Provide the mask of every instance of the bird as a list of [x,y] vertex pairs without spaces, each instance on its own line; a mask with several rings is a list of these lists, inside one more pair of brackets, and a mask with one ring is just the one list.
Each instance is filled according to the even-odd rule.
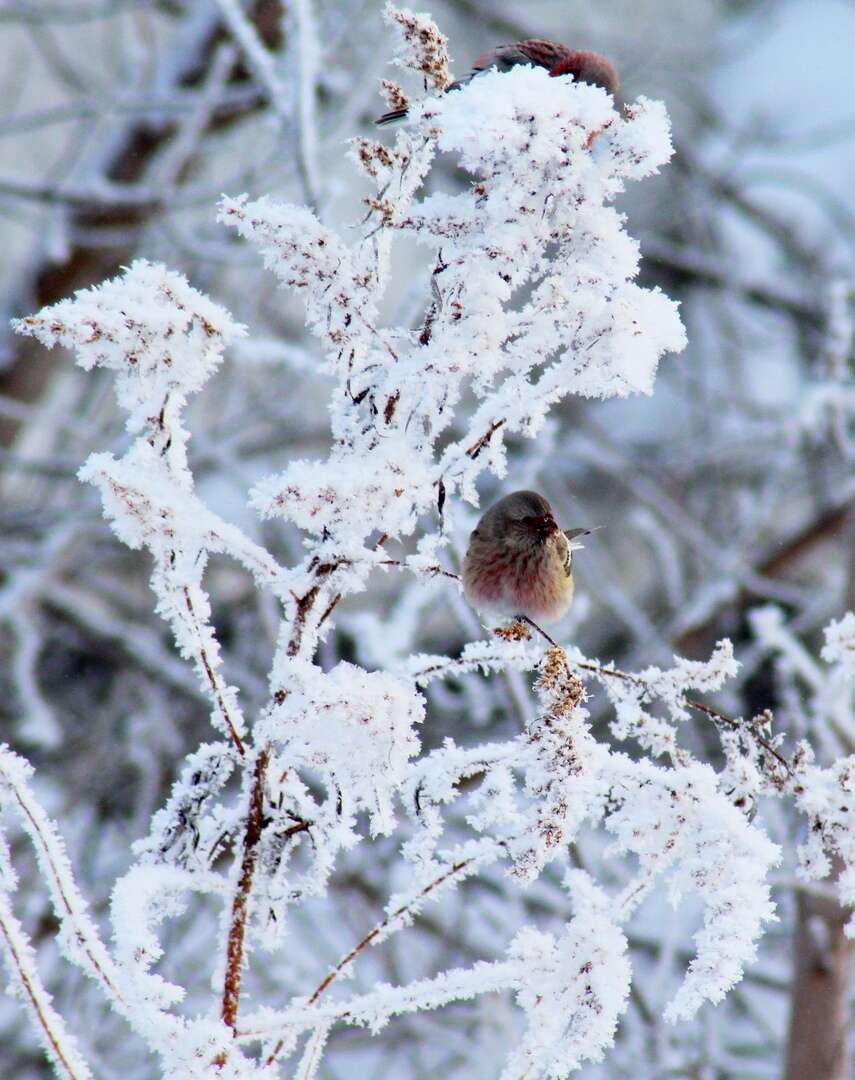
[[462,581],[465,598],[475,609],[488,618],[516,617],[535,624],[556,622],[563,617],[572,602],[574,585],[571,568],[572,552],[584,546],[574,541],[593,530],[581,529],[562,530],[557,524],[550,503],[541,495],[531,490],[520,490],[503,497],[485,512],[472,532],[463,565]]
[[[604,56],[596,52],[584,50],[572,50],[562,44],[543,39],[528,39],[520,42],[497,46],[482,53],[476,60],[471,71],[465,76],[449,85],[445,92],[461,88],[479,75],[493,68],[501,72],[507,72],[516,66],[531,65],[547,69],[550,76],[572,74],[577,82],[582,82],[601,87],[615,97],[619,88],[619,77],[614,65]],[[407,108],[399,108],[384,114],[374,122],[378,125],[385,125],[404,119],[407,115]]]

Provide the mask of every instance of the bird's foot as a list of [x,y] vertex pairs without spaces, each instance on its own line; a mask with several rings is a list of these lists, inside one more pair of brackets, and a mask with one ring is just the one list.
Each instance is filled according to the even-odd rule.
[[559,647],[556,641],[532,619],[525,615],[519,615],[518,617],[519,621],[526,624],[535,630],[554,648]]

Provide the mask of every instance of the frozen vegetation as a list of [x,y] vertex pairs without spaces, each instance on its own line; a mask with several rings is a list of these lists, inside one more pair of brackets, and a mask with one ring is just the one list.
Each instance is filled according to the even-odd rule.
[[[240,8],[228,1],[221,12],[277,114],[299,118],[295,157],[305,205],[235,192],[217,204],[237,259],[254,252],[304,318],[308,339],[259,339],[176,269],[139,257],[113,278],[16,321],[18,333],[70,350],[91,380],[110,378],[127,430],[93,447],[77,476],[95,489],[116,540],[147,555],[153,606],[169,638],[50,576],[71,551],[95,551],[103,528],[56,524],[45,566],[16,569],[0,594],[16,645],[12,667],[22,700],[18,725],[0,752],[0,795],[8,837],[0,842],[0,936],[11,988],[58,1076],[204,1077],[429,1076],[519,1078],[779,1075],[771,1052],[752,1073],[714,1026],[740,1033],[763,1008],[750,997],[759,948],[792,913],[792,896],[818,897],[841,913],[842,942],[855,928],[855,614],[838,608],[813,653],[785,609],[797,596],[706,535],[663,488],[631,524],[656,548],[656,574],[676,602],[672,639],[688,634],[743,588],[762,598],[749,612],[750,638],[719,638],[700,660],[673,655],[636,599],[606,594],[613,611],[651,648],[588,655],[575,642],[588,615],[584,596],[553,646],[517,625],[492,633],[462,603],[457,571],[481,496],[560,474],[562,409],[657,392],[659,362],[688,345],[679,305],[659,286],[639,282],[640,248],[615,200],[644,177],[653,199],[674,153],[665,105],[641,96],[619,108],[604,90],[529,67],[485,74],[451,93],[446,39],[429,17],[386,6],[404,84],[384,83],[390,108],[409,103],[408,123],[350,143],[348,167],[368,192],[356,227],[323,212],[314,94],[320,63],[312,5],[295,3],[288,25],[305,47],[289,84]],[[109,851],[62,839],[97,824],[97,807],[65,799],[45,763],[34,773],[25,751],[62,748],[63,713],[39,685],[37,597],[52,592],[92,631],[122,641],[142,671],[105,710],[133,729],[116,751],[139,763],[166,755],[172,790],[153,785],[134,813],[132,851],[101,832]],[[260,356],[284,367],[292,419],[323,433],[262,469],[234,467],[228,449],[196,427],[228,364],[252,368]],[[851,463],[850,287],[840,274],[827,290],[826,366],[804,393],[786,453],[824,440]],[[774,664],[780,691],[751,707],[735,691],[745,664]],[[675,546],[686,539],[710,556],[710,578],[689,587]],[[181,743],[182,698],[203,703],[211,723],[196,745]],[[223,580],[257,596],[230,633],[223,633]],[[75,861],[94,859],[107,907],[92,908]],[[42,895],[50,898],[51,954],[31,926]],[[587,443],[592,459],[621,471],[619,446]],[[783,978],[774,962],[757,977],[763,994]],[[70,984],[52,973],[69,965],[87,978]],[[77,738],[74,753],[85,757],[94,727]],[[360,906],[348,912],[346,890],[355,879]],[[448,161],[467,175],[463,185],[448,182]],[[724,1071],[689,1071],[704,1055]],[[407,289],[401,290],[399,251],[407,253]],[[797,302],[772,288],[772,304]]]

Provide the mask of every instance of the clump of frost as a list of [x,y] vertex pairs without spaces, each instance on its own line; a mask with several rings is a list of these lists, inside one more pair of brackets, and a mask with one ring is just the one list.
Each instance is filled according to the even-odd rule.
[[347,818],[364,808],[370,813],[373,835],[391,832],[394,826],[393,795],[407,777],[409,760],[419,752],[419,740],[414,727],[424,718],[423,701],[408,682],[382,672],[371,673],[344,661],[325,674],[305,661],[290,665],[280,691],[282,703],[274,706],[259,727],[259,736],[281,746],[292,768],[308,767],[316,771],[341,800],[339,813]]
[[839,664],[843,675],[849,681],[855,681],[855,613],[848,611],[840,621],[832,621],[825,629],[825,644],[821,653],[823,659],[830,664]]
[[705,906],[703,927],[696,933],[697,954],[665,1015],[671,1021],[690,1018],[705,1000],[718,1001],[741,979],[745,965],[752,960],[765,923],[775,917],[766,875],[779,860],[781,851],[719,790],[719,779],[710,767],[697,762],[665,770],[648,761],[632,762],[623,755],[614,755],[611,764],[610,812],[605,821],[606,829],[615,836],[614,852],[631,853],[639,859],[639,872],[615,902],[625,918],[640,902],[660,875],[668,875],[670,897],[675,906],[686,893],[698,894]]
[[521,976],[516,998],[527,1017],[528,1025],[520,1046],[515,1050],[502,1073],[502,1080],[525,1076],[559,1079],[588,1061],[599,1062],[614,1039],[619,1018],[625,1010],[629,994],[631,973],[626,938],[612,920],[608,898],[582,870],[568,872],[566,882],[577,910],[559,938],[529,927],[520,932],[511,944],[510,956],[519,963]]
[[115,371],[118,403],[128,412],[127,429],[132,435],[147,431],[157,419],[149,414],[153,402],[160,402],[172,417],[178,415],[189,394],[197,392],[221,363],[224,347],[247,331],[221,307],[190,286],[183,275],[142,259],[135,261],[123,274],[92,289],[83,290],[35,315],[14,321],[15,330],[35,336],[48,348],[58,343],[76,352],[78,364],[85,370],[100,366]]

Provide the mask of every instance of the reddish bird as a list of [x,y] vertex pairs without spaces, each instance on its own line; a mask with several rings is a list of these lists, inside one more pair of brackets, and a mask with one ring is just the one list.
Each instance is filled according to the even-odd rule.
[[[545,68],[552,77],[571,73],[575,80],[601,87],[614,96],[619,89],[619,79],[616,69],[607,58],[595,52],[572,50],[561,44],[546,40],[530,39],[520,42],[497,46],[483,53],[475,62],[472,69],[467,75],[448,86],[446,92],[460,88],[468,83],[475,77],[493,68],[501,72],[507,72],[516,66],[531,65]],[[386,113],[375,121],[379,125],[392,123],[406,117],[407,109],[398,109]]]
[[545,498],[533,491],[517,491],[501,499],[482,516],[471,536],[463,567],[462,581],[465,595],[470,604],[488,618],[524,617],[539,622],[555,622],[565,614],[573,598],[574,584],[571,569],[572,552],[582,547],[575,539],[590,532],[584,529],[562,530],[556,523],[551,506]]

